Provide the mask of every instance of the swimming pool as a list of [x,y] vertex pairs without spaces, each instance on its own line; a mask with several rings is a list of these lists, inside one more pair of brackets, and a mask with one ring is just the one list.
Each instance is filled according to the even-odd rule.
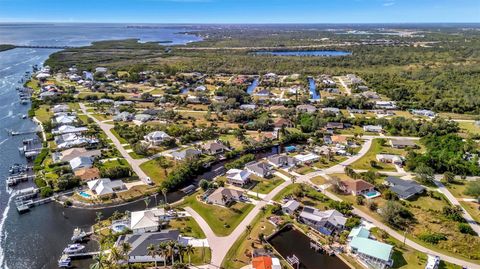
[[372,191],[362,194],[368,199],[370,199],[380,196],[380,192],[376,191]]
[[91,196],[91,195],[82,191],[82,192],[79,193],[79,195],[85,198],[90,198]]
[[129,227],[128,224],[122,222],[116,223],[112,224],[111,228],[113,232],[119,233],[125,231],[130,228]]

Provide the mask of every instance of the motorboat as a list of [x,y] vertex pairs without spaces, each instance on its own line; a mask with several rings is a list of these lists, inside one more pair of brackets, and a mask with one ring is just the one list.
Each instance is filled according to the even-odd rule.
[[71,239],[72,242],[78,242],[83,240],[87,235],[87,233],[79,228],[75,228],[72,236]]
[[65,255],[62,255],[60,259],[58,261],[58,266],[62,268],[67,268],[71,266],[71,259],[68,255],[64,254]]
[[76,243],[74,244],[69,244],[63,251],[64,254],[71,254],[76,253],[82,251],[85,247],[86,246]]

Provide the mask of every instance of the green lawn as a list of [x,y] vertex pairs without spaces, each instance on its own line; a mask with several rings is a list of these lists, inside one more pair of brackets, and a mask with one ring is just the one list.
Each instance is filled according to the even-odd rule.
[[311,167],[306,165],[304,165],[300,167],[296,169],[295,168],[295,172],[296,172],[303,175],[316,171]]
[[169,222],[168,227],[170,229],[178,229],[183,236],[193,237],[198,239],[202,239],[206,238],[205,234],[204,233],[196,221],[191,217],[188,217],[184,218],[178,218],[174,219]]
[[235,203],[228,208],[204,203],[197,200],[198,192],[192,195],[185,198],[184,203],[180,206],[189,206],[202,216],[209,225],[216,235],[220,236],[226,236],[230,234],[253,208],[254,206],[248,203]]
[[468,133],[473,134],[480,134],[480,126],[476,125],[474,122],[458,122],[460,128]]
[[331,161],[327,158],[323,157],[317,162],[313,164],[316,167],[320,169],[325,169],[340,163],[346,160],[348,158],[345,156],[334,156],[332,160]]
[[[203,247],[196,247],[198,248],[194,248],[194,253],[191,257],[191,263],[195,265],[200,265],[207,264],[210,262],[211,258],[211,252],[210,248],[206,247],[202,248]],[[183,259],[185,259],[183,261],[184,263],[188,263],[188,255],[186,254]]]
[[89,123],[88,122],[89,117],[86,115],[79,115],[77,116],[81,122],[85,125]]
[[53,112],[50,110],[50,106],[46,105],[42,105],[36,110],[35,111],[35,116],[38,120],[42,122],[42,123],[49,122],[52,116],[53,116]]
[[116,129],[111,128],[113,129],[110,130],[113,135],[118,139],[121,144],[128,144],[128,141],[121,137],[120,136],[115,130]]
[[447,189],[452,193],[452,195],[458,198],[474,198],[470,196],[465,194],[464,193],[464,192],[468,184],[468,181],[464,180],[459,180],[457,179],[455,183],[446,184]]
[[[352,169],[367,170],[371,170],[369,169],[377,170],[392,171],[396,171],[395,166],[391,164],[387,164],[383,163],[377,161],[376,156],[378,154],[384,153],[401,155],[405,153],[405,150],[396,149],[389,147],[386,143],[383,147],[381,144],[380,139],[373,139],[371,146],[368,152],[361,158],[352,164],[351,165]],[[377,162],[377,167],[373,168],[370,163],[372,160]]]
[[256,185],[250,190],[263,194],[267,194],[273,190],[274,188],[278,186],[284,182],[285,181],[280,178],[276,176],[275,176],[271,178],[267,179],[260,178],[252,175],[250,180],[256,182]]
[[480,223],[480,204],[473,202],[460,201],[461,206],[468,212],[477,223]]
[[140,167],[152,180],[157,185],[159,185],[165,180],[167,175],[173,168],[167,168],[166,172],[164,169],[159,166],[156,160],[151,160],[149,161],[144,163],[140,165]]

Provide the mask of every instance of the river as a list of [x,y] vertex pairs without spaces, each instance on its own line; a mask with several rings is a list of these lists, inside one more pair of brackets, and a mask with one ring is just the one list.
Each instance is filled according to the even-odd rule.
[[[4,178],[8,175],[8,168],[15,163],[25,163],[24,158],[20,156],[18,149],[22,140],[29,136],[9,136],[5,129],[22,130],[30,130],[36,126],[31,120],[22,119],[22,115],[27,114],[30,105],[20,105],[16,88],[23,86],[19,81],[23,78],[26,72],[31,71],[33,65],[40,65],[56,50],[44,49],[14,49],[0,52],[0,217],[0,268],[21,269],[36,269],[57,268],[56,264],[61,252],[68,242],[74,227],[89,227],[95,222],[96,210],[66,209],[56,203],[52,203],[33,208],[29,213],[21,215],[17,213],[11,198],[12,191],[7,189]],[[107,40],[133,38],[139,39],[143,42],[150,41],[171,41],[171,44],[183,44],[201,39],[193,35],[180,34],[188,29],[180,27],[153,25],[142,27],[137,25],[133,27],[122,24],[0,24],[0,44],[58,46],[74,46],[87,45],[96,40]],[[145,208],[145,203],[141,201],[124,206],[101,210],[104,216],[110,216],[114,211],[137,210]],[[79,268],[88,268],[89,261],[81,261],[74,264]],[[171,195],[171,199],[179,199],[179,193]],[[94,243],[90,243],[89,248],[95,248]]]

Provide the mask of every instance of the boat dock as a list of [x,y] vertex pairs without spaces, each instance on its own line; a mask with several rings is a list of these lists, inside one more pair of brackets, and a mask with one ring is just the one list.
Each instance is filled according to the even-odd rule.
[[49,198],[45,198],[36,200],[31,199],[29,200],[25,200],[17,199],[15,203],[16,203],[17,211],[20,213],[24,213],[30,210],[31,207],[37,206],[39,205],[48,203],[54,200],[54,197],[47,197]]
[[298,269],[300,265],[300,261],[297,256],[293,254],[292,256],[287,256],[286,261],[293,267],[295,264],[297,269]]
[[82,258],[93,257],[91,256],[97,255],[101,252],[99,251],[93,251],[91,252],[82,252],[78,253],[66,254],[67,255],[72,259],[78,258],[76,259]]
[[33,174],[21,173],[23,174],[19,174],[7,177],[6,181],[8,186],[14,186],[20,183],[21,182],[25,182],[30,180],[31,179],[35,179],[35,175]]

